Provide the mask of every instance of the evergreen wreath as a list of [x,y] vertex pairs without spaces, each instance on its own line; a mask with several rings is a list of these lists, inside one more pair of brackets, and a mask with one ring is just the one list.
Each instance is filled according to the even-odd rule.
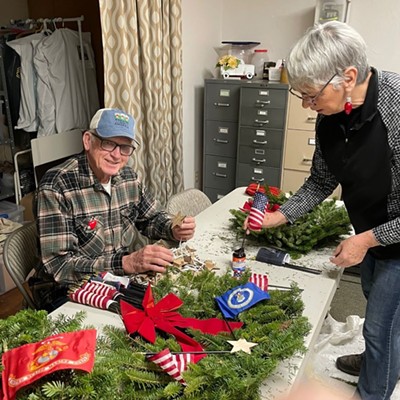
[[[281,249],[288,251],[294,259],[318,247],[328,246],[337,242],[340,236],[350,234],[351,230],[351,226],[347,211],[345,207],[337,207],[335,199],[328,199],[315,207],[309,212],[297,220],[292,224],[286,224],[278,227],[265,229],[265,227],[259,231],[250,231],[249,237],[259,242],[269,244]],[[274,211],[288,199],[283,192],[276,188],[266,185],[262,187],[267,195],[269,204],[268,208]],[[244,234],[243,224],[248,213],[238,209],[230,209],[230,213],[235,217],[231,219],[233,230],[237,231],[240,236]]]
[[[17,399],[37,400],[48,399],[91,399],[108,400],[112,399],[141,400],[195,399],[214,400],[240,399],[253,400],[260,399],[259,388],[263,381],[273,372],[280,361],[305,351],[304,338],[311,329],[306,317],[302,316],[304,305],[301,299],[301,290],[293,283],[290,290],[270,291],[271,299],[259,303],[238,315],[237,319],[245,323],[243,328],[235,331],[235,337],[258,343],[249,355],[243,352],[208,355],[196,364],[189,364],[189,368],[183,375],[187,385],[183,386],[161,370],[156,364],[147,361],[143,352],[158,352],[168,347],[172,351],[181,351],[175,339],[158,331],[156,343],[150,344],[138,336],[131,338],[124,330],[109,326],[103,330],[103,335],[98,338],[94,370],[89,374],[76,370],[59,371],[44,377],[31,385],[18,391]],[[186,317],[205,318],[222,317],[214,299],[232,288],[248,281],[251,272],[247,272],[239,279],[233,278],[229,272],[219,277],[206,269],[197,275],[190,272],[174,273],[173,268],[152,290],[156,302],[169,293],[174,292],[184,303],[179,312]],[[39,341],[55,333],[72,331],[86,328],[83,323],[85,314],[81,312],[72,317],[61,316],[56,319],[49,318],[45,311],[24,310],[0,322],[2,337],[0,344],[0,354],[12,348],[28,343]],[[233,340],[229,332],[213,336],[189,329],[189,333],[207,350],[232,350],[227,340]]]

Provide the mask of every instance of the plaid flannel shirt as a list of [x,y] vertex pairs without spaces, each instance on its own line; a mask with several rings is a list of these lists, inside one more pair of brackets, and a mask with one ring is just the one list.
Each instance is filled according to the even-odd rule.
[[[53,276],[55,281],[65,286],[79,281],[83,276],[101,271],[109,271],[118,275],[123,275],[122,257],[126,255],[134,237],[134,228],[150,239],[160,239],[173,240],[171,228],[172,222],[168,215],[142,185],[130,167],[124,167],[111,181],[111,197],[96,178],[90,168],[85,154],[79,154],[47,172],[40,183],[37,195],[37,219],[42,261],[45,272]],[[95,221],[94,228],[90,221]]]
[[[383,71],[375,71],[378,75],[378,97],[377,110],[387,130],[388,142],[393,155],[391,168],[392,190],[388,198],[387,204],[388,222],[373,228],[373,232],[378,242],[384,246],[400,242],[400,120],[400,75],[395,73]],[[319,144],[318,135],[316,135],[316,148],[314,153],[311,171],[311,175],[298,191],[279,209],[289,221],[293,222],[328,197],[339,183],[330,172],[322,155]],[[318,124],[324,116],[319,114],[316,125],[318,131]],[[370,187],[373,188],[373,182]]]

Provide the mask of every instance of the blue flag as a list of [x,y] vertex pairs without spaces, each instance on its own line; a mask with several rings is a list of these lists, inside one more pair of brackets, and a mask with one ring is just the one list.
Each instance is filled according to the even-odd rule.
[[226,318],[233,318],[241,312],[251,307],[260,301],[270,299],[270,295],[265,291],[261,290],[258,286],[253,283],[249,282],[244,285],[238,286],[226,292],[221,296],[216,297],[216,300],[221,311]]

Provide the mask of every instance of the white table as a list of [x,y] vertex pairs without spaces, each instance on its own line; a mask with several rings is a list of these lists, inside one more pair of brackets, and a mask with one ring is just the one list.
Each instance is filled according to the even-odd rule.
[[[267,274],[271,285],[289,286],[293,280],[303,289],[302,298],[305,306],[304,314],[312,325],[311,331],[305,339],[305,344],[309,351],[304,356],[296,356],[281,363],[273,375],[267,379],[261,389],[263,399],[270,400],[287,389],[306,374],[309,360],[312,354],[312,349],[318,336],[321,326],[328,311],[343,270],[335,267],[329,262],[329,257],[332,253],[332,248],[312,252],[296,261],[296,264],[324,270],[321,275],[317,275],[258,262],[254,260],[258,247],[245,245],[246,250],[247,266],[254,272]],[[248,197],[244,193],[245,188],[237,188],[205,210],[196,217],[196,235],[188,244],[195,249],[197,254],[201,260],[211,260],[215,261],[221,273],[231,266],[232,252],[241,245],[242,238],[237,238],[235,233],[230,228],[230,220],[234,216],[228,211],[242,206]],[[83,309],[88,314],[85,323],[93,325],[100,330],[104,325],[112,325],[124,328],[122,321],[119,316],[113,313],[74,303],[68,302],[55,311],[50,315],[64,314],[72,316]]]

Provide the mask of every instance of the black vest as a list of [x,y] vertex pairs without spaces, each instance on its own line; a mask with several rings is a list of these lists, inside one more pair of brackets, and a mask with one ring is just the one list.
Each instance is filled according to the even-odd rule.
[[[330,171],[336,178],[342,187],[343,200],[356,233],[364,232],[388,221],[387,204],[388,195],[391,191],[391,169],[392,153],[388,143],[387,132],[380,115],[377,111],[378,83],[376,71],[373,70],[364,104],[347,115],[343,112],[322,118],[317,128],[317,135],[320,142],[322,154]],[[368,250],[372,255],[378,258],[396,258],[400,256],[400,243],[387,246],[379,246]]]

